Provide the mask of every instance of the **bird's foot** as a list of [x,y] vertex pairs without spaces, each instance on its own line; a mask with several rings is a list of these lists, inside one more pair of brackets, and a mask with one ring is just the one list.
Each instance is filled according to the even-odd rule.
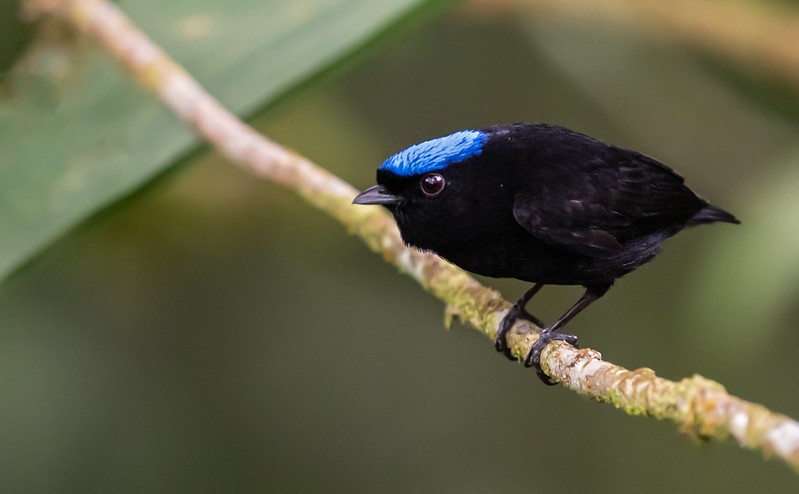
[[534,367],[539,378],[547,385],[554,385],[558,383],[542,371],[540,363],[541,354],[545,347],[552,341],[564,341],[576,347],[578,338],[574,335],[561,333],[555,330],[545,328],[541,333],[524,360],[524,367]]
[[502,353],[509,359],[514,361],[518,360],[513,355],[507,341],[507,334],[512,328],[516,321],[520,319],[529,321],[540,327],[544,327],[542,321],[528,312],[517,302],[512,307],[500,323],[494,343],[497,351]]

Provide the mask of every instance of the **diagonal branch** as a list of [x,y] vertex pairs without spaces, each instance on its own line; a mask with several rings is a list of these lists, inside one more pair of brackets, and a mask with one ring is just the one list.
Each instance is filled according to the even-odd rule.
[[[496,292],[483,286],[468,274],[434,256],[404,246],[392,219],[381,209],[350,206],[356,190],[329,172],[263,136],[236,118],[208,94],[179,66],[132,24],[118,8],[105,0],[26,0],[29,14],[61,18],[83,32],[95,38],[137,78],[140,83],[152,91],[183,120],[235,165],[297,193],[310,203],[337,219],[387,261],[415,279],[428,291],[445,303],[448,311],[491,338],[495,336],[498,323],[511,306]],[[544,370],[571,390],[611,404],[631,415],[641,415],[674,421],[683,431],[707,438],[723,439],[732,436],[744,447],[762,450],[765,455],[779,457],[799,472],[799,422],[728,394],[722,385],[696,375],[676,382],[657,377],[651,369],[645,368],[631,371],[603,360],[597,350],[578,349],[557,341],[546,348],[541,358]],[[538,328],[521,321],[508,337],[515,355],[525,355],[537,337]]]

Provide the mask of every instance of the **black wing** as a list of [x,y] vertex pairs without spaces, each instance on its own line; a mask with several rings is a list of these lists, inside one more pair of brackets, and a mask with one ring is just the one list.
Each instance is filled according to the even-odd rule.
[[708,204],[683,185],[683,178],[664,165],[653,159],[635,152],[592,141],[590,155],[568,156],[579,162],[536,164],[524,186],[517,189],[513,210],[515,219],[521,226],[543,242],[576,254],[597,258],[611,257],[621,252],[625,242],[666,228],[680,228],[695,214]]

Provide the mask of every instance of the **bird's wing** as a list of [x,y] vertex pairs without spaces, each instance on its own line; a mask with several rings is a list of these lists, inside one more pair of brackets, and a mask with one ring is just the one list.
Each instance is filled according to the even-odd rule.
[[564,199],[555,193],[543,195],[522,193],[517,195],[514,202],[513,213],[516,220],[522,227],[534,236],[545,243],[573,253],[597,258],[612,257],[622,251],[622,246],[617,237],[604,225],[612,214],[599,204],[587,201],[577,196]]
[[550,171],[539,176],[516,193],[513,210],[514,218],[524,229],[545,243],[572,253],[598,258],[611,257],[621,252],[625,241],[687,220],[705,204],[683,185],[683,178],[658,162],[643,155],[616,148],[619,153],[601,158],[596,157],[578,167],[558,167],[559,172],[554,174]]

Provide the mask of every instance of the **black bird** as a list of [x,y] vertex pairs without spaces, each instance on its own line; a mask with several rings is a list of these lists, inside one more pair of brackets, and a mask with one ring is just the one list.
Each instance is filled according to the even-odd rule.
[[664,241],[685,227],[714,222],[740,223],[733,215],[705,201],[684,185],[684,179],[668,167],[654,159],[634,151],[608,144],[563,127],[546,124],[515,123],[478,130],[466,130],[411,146],[386,160],[377,171],[377,183],[354,198],[354,204],[380,204],[393,214],[405,244],[433,252],[464,269],[484,276],[513,278],[534,283],[505,316],[498,329],[495,347],[512,359],[505,337],[517,319],[527,319],[544,328],[543,324],[525,310],[526,303],[546,284],[584,286],[585,294],[553,324],[545,327],[524,361],[525,366],[535,366],[539,376],[546,384],[554,384],[540,368],[540,353],[550,341],[562,340],[575,345],[577,337],[559,331],[576,315],[607,292],[615,280],[656,257]]

